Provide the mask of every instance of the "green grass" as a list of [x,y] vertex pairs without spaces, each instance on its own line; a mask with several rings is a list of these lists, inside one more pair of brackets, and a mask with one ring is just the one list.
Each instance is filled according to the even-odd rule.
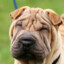
[[[13,64],[13,59],[10,53],[10,45],[9,32],[9,28],[11,23],[11,19],[9,15],[11,11],[12,12],[14,10],[13,1],[11,0],[0,0],[0,64]],[[58,13],[60,16],[64,11],[64,0],[17,0],[18,7],[26,6],[35,7],[40,7],[44,9],[48,8],[52,9]]]

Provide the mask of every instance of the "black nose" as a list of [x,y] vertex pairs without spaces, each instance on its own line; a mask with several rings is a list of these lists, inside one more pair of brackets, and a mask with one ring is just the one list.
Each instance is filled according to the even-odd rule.
[[30,39],[24,39],[20,41],[22,42],[21,43],[24,45],[22,46],[29,47],[34,44],[34,40]]
[[23,45],[23,48],[28,48],[35,44],[35,42],[34,37],[30,34],[26,34],[22,35],[22,36],[20,40],[21,45]]

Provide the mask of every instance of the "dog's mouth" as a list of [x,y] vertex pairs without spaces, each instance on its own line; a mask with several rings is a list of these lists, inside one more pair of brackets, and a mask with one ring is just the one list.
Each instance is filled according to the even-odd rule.
[[33,60],[33,62],[36,58],[37,59],[35,55],[31,53],[25,53],[18,59],[21,60]]
[[[31,61],[29,60],[33,61],[36,61],[43,62],[44,58],[49,54],[49,50],[47,44],[46,46],[47,41],[46,41],[39,42],[37,38],[35,41],[35,38],[30,34],[25,35],[27,34],[23,35],[23,36],[20,40],[19,38],[17,42],[17,40],[14,41],[12,46],[11,47],[11,52],[13,57],[19,60],[24,60]],[[27,36],[28,36],[28,37],[27,38]],[[45,45],[44,43],[45,42]]]
[[[18,49],[18,48],[16,48],[15,49],[12,47],[11,53],[12,52],[12,55],[15,59],[18,59],[18,60],[35,61],[37,62],[38,61],[38,62],[43,62],[44,59],[48,54],[47,54],[43,50],[36,48],[37,47],[37,45],[34,46],[34,47],[31,47],[31,48],[26,48],[26,49]],[[36,46],[36,47],[35,47]]]
[[20,50],[22,49],[18,50],[20,49],[13,49],[15,50],[11,49],[14,50],[12,52],[12,56],[16,59],[20,60],[33,61],[37,61],[35,62],[39,61],[37,62],[43,62],[45,56],[43,55],[44,53],[40,50],[38,50],[33,47],[34,48],[24,49]]
[[42,58],[42,57],[37,55],[37,54],[26,52],[28,53],[24,52],[23,54],[15,57],[15,58],[19,60],[23,60],[30,61],[31,60],[32,61],[36,61],[43,62],[44,58]]
[[32,51],[28,50],[24,50],[21,52],[17,51],[17,53],[15,52],[12,53],[12,56],[17,59],[20,60],[22,60],[31,61],[29,60],[33,61],[37,61],[42,62],[44,58],[42,56],[39,52],[38,50],[38,52],[34,52],[31,50]]

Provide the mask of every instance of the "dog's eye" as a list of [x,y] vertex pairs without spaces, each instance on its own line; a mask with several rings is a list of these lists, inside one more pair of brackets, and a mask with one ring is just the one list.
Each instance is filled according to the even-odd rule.
[[23,25],[19,24],[14,25],[17,26],[15,27],[20,26],[21,27]]
[[47,30],[49,33],[49,29],[47,28],[42,28],[38,31]]

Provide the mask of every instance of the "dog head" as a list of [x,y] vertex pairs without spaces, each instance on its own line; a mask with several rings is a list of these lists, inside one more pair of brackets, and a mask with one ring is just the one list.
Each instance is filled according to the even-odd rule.
[[54,43],[55,41],[56,43],[57,37],[58,27],[61,23],[60,18],[55,12],[49,9],[45,9],[45,10],[38,8],[37,8],[24,7],[20,8],[14,11],[10,14],[11,17],[13,22],[12,23],[10,29],[11,46],[11,53],[13,57],[19,60],[28,60],[43,61],[50,53],[53,47]]

